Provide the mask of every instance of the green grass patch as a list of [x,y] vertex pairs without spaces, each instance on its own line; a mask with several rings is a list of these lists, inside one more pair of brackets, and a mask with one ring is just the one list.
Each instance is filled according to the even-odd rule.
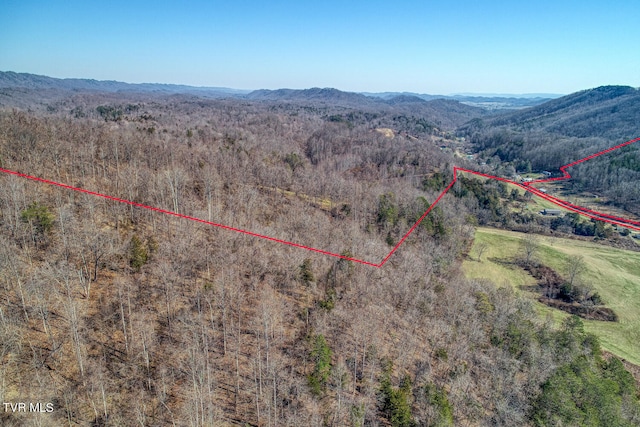
[[[608,322],[584,320],[586,330],[597,335],[601,341],[603,348],[640,366],[640,253],[603,246],[594,242],[541,236],[538,255],[540,262],[553,268],[566,277],[568,257],[578,254],[584,258],[586,269],[582,277],[582,281],[592,286],[602,297],[606,306],[614,310],[619,316],[619,322]],[[539,294],[525,290],[526,286],[535,284],[535,279],[515,264],[506,262],[515,256],[520,249],[521,241],[526,234],[489,228],[478,228],[475,241],[469,257],[463,264],[463,269],[467,277],[493,280],[498,286],[512,286],[519,294],[536,300]],[[536,307],[542,316],[550,315],[559,321],[568,315],[564,312],[548,307],[536,301]],[[480,261],[477,260],[478,248],[484,244],[486,248]]]

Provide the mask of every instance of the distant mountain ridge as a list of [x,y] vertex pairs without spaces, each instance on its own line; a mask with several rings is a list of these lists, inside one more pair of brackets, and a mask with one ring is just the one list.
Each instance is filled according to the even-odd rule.
[[472,119],[489,115],[489,110],[468,105],[450,99],[436,98],[429,100],[409,95],[400,95],[386,99],[378,97],[372,97],[353,92],[346,92],[331,88],[311,88],[299,90],[295,89],[259,90],[254,91],[245,96],[244,99],[266,102],[310,104],[317,104],[329,106],[336,106],[356,109],[390,113],[399,113],[409,116],[426,118],[439,128],[451,130]]
[[222,87],[201,87],[185,85],[154,83],[127,83],[116,81],[73,78],[62,79],[33,74],[8,71],[0,73],[0,89],[51,90],[108,92],[108,93],[131,92],[162,94],[186,94],[209,98],[240,97],[255,100],[288,101],[335,101],[366,104],[382,100],[394,105],[411,102],[428,101],[439,99],[445,99],[457,101],[467,105],[484,108],[490,110],[519,109],[540,104],[552,98],[523,96],[511,96],[439,95],[421,94],[409,92],[383,92],[379,93],[367,92],[356,93],[329,88],[258,90],[245,90]]
[[63,79],[26,73],[8,72],[0,72],[0,88],[45,89],[71,90],[78,91],[121,92],[145,92],[175,94],[181,93],[215,97],[232,96],[242,96],[251,91],[220,87],[201,87],[182,85],[155,83],[142,83],[138,84],[107,80],[68,78]]
[[343,117],[344,120],[349,120],[361,113],[388,116],[390,121],[394,117],[403,117],[404,123],[396,123],[401,129],[410,130],[416,126],[420,129],[430,128],[436,131],[451,131],[471,119],[488,116],[489,110],[463,104],[457,101],[437,98],[427,101],[415,96],[401,95],[386,100],[379,97],[370,97],[359,93],[342,91],[334,88],[286,89],[245,91],[226,88],[144,83],[145,84],[132,84],[113,81],[102,81],[86,79],[61,79],[24,73],[0,72],[0,107],[54,111],[61,109],[69,109],[77,103],[86,106],[94,103],[143,102],[152,98],[179,97],[184,101],[190,97],[205,100],[223,99],[262,103],[272,103],[276,105],[293,104],[323,108],[328,116],[333,116],[338,121],[340,114],[351,114],[350,118]]
[[595,88],[581,91],[555,99],[531,108],[502,115],[484,123],[487,127],[508,129],[514,131],[525,128],[529,131],[535,130],[559,134],[572,137],[587,137],[624,138],[633,136],[640,133],[640,126],[638,122],[640,115],[640,90],[629,86],[602,86]]
[[456,97],[471,97],[494,98],[541,98],[554,99],[562,97],[567,94],[549,93],[524,93],[520,94],[500,93],[456,93],[449,96]]
[[9,72],[0,72],[0,105],[24,108],[29,108],[36,104],[45,109],[70,95],[91,94],[113,94],[117,96],[168,96],[185,95],[211,99],[220,98],[242,99],[255,102],[290,103],[322,106],[332,109],[336,107],[390,113],[397,112],[405,115],[424,118],[438,128],[451,130],[471,119],[484,116],[488,113],[487,109],[462,104],[454,100],[447,100],[435,97],[427,101],[419,97],[407,95],[400,95],[387,99],[367,96],[359,93],[342,91],[334,88],[282,89],[272,90],[264,89],[249,91],[215,87],[197,87],[181,85],[145,83],[141,84],[132,84],[113,81],[102,81],[86,79],[60,79],[32,74]]
[[434,95],[409,92],[382,92],[378,93],[364,92],[363,94],[368,96],[381,98],[387,100],[400,97],[420,98],[426,101],[437,99],[445,99],[454,100],[469,105],[492,110],[519,109],[539,105],[548,101],[562,96],[563,95],[545,94],[518,94],[514,95],[504,94],[466,94],[444,95]]
[[376,103],[378,100],[358,93],[341,91],[334,88],[320,88],[314,87],[314,88],[298,90],[296,89],[282,89],[272,90],[262,89],[253,91],[246,95],[246,99],[257,100],[280,101],[311,101],[353,103],[361,105]]

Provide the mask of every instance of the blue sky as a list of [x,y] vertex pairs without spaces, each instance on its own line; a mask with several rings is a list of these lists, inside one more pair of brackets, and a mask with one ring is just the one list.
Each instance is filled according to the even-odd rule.
[[1,0],[0,5],[0,70],[59,76],[133,82],[155,82],[254,89],[329,87],[353,91],[406,91],[440,94],[469,92],[482,93],[566,93],[607,84],[640,85],[640,36],[637,27],[640,14],[640,0],[598,1],[520,1],[486,0],[464,1],[345,1],[166,1],[59,1]]

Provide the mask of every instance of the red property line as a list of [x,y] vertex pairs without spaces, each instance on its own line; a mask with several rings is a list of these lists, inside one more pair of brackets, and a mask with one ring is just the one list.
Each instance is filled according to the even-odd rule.
[[584,216],[594,219],[640,231],[640,222],[618,217],[595,211],[582,207],[574,205],[564,200],[549,195],[531,186],[530,184],[566,180],[572,177],[565,169],[639,141],[640,137],[634,139],[591,155],[559,168],[564,176],[560,177],[537,180],[523,184],[504,178],[490,175],[454,166],[454,178],[429,207],[386,256],[380,263],[374,263],[359,259],[280,239],[233,227],[174,212],[112,196],[25,174],[16,171],[0,168],[0,172],[51,185],[134,206],[169,215],[252,236],[338,258],[378,268],[382,267],[391,257],[453,186],[457,182],[458,172],[464,172],[512,184],[517,186],[561,207]]
[[0,168],[0,172],[2,172],[35,181],[103,198],[165,214],[202,223],[216,227],[245,234],[256,237],[319,253],[352,261],[375,267],[380,267],[380,264],[373,263],[357,259],[315,248],[288,241],[233,227],[174,212],[124,199],[96,192],[41,178],[2,168]]

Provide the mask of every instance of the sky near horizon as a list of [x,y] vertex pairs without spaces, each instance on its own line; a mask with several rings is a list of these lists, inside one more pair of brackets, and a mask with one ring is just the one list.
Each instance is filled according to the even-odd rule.
[[0,7],[0,71],[25,72],[63,78],[74,78],[229,87],[239,89],[332,87],[349,91],[404,91],[437,94],[468,93],[567,93],[608,84],[640,86],[640,37],[636,27],[640,12],[640,0],[599,1],[587,0],[500,1],[496,0],[348,1],[199,1],[60,1],[2,0]]

